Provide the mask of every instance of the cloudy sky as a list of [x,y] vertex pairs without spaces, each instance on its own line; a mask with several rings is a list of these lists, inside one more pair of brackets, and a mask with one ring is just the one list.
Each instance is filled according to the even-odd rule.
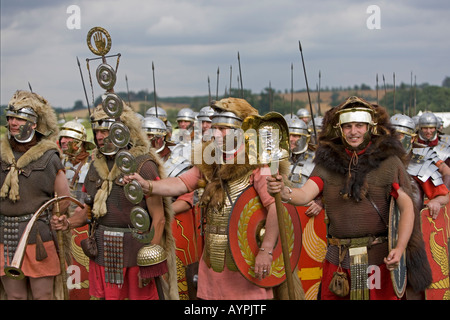
[[[87,32],[96,25],[107,29],[113,39],[110,54],[121,53],[116,91],[126,91],[126,75],[131,91],[153,90],[152,61],[155,66],[156,90],[159,97],[208,95],[208,75],[211,80],[211,91],[215,95],[217,71],[219,67],[219,94],[223,94],[230,81],[230,66],[232,69],[232,86],[236,88],[239,69],[237,55],[239,51],[244,87],[257,94],[270,85],[277,90],[291,90],[291,62],[294,70],[294,90],[305,89],[305,84],[298,42],[302,44],[310,88],[315,89],[321,71],[321,87],[344,87],[365,83],[375,88],[377,73],[381,84],[383,74],[388,84],[392,84],[394,71],[397,85],[401,82],[409,84],[412,72],[418,83],[441,85],[443,79],[450,74],[450,2],[438,0],[361,1],[357,0],[324,1],[281,0],[82,0],[1,0],[1,104],[6,104],[16,89],[28,89],[29,81],[34,91],[46,97],[53,106],[68,108],[73,106],[75,100],[85,100],[76,58],[80,58],[86,84],[90,92],[85,59],[95,57],[89,50],[86,43]],[[79,20],[73,20],[77,12],[69,10],[73,5],[79,7]],[[94,90],[96,97],[103,92],[95,81]],[[95,80],[96,62],[91,62],[91,71]],[[380,11],[370,10],[374,4]]]

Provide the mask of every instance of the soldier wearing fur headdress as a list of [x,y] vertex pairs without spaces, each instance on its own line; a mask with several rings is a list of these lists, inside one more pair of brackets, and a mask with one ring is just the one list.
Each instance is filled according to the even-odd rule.
[[[194,167],[187,172],[178,177],[147,183],[138,175],[132,174],[126,179],[135,179],[143,185],[144,190],[148,189],[153,194],[176,196],[194,190],[199,187],[205,187],[204,192],[200,200],[200,204],[205,213],[204,238],[204,248],[199,267],[197,296],[202,299],[220,300],[225,299],[263,299],[280,298],[279,292],[271,288],[261,287],[248,280],[237,270],[230,253],[227,229],[231,212],[231,206],[244,189],[253,185],[268,213],[265,226],[265,235],[257,253],[253,269],[257,278],[261,279],[270,276],[270,269],[272,261],[272,253],[278,234],[278,229],[276,211],[274,199],[267,194],[266,183],[263,165],[250,163],[245,148],[241,127],[245,118],[259,114],[246,100],[231,97],[214,102],[210,105],[215,111],[212,117],[213,140],[204,142],[193,154]],[[302,297],[304,293],[298,280],[296,289],[297,297]],[[287,170],[288,164],[283,169]]]
[[[30,296],[34,299],[45,299],[62,298],[61,287],[54,287],[55,279],[61,272],[57,251],[49,222],[51,212],[42,213],[34,226],[29,238],[21,269],[26,278],[20,280],[7,278],[4,272],[4,267],[10,265],[17,247],[20,238],[26,226],[35,212],[57,193],[59,196],[70,195],[56,140],[59,131],[55,112],[46,99],[36,93],[20,90],[15,93],[10,101],[6,110],[7,126],[8,132],[2,137],[0,159],[1,164],[0,179],[0,222],[1,226],[0,235],[0,273],[4,290],[8,299],[26,299]],[[60,211],[64,212],[69,203],[61,203]],[[30,285],[30,290],[26,289],[28,280]]]
[[[175,246],[171,231],[171,222],[173,214],[169,199],[156,196],[145,196],[137,205],[127,200],[124,189],[125,185],[122,179],[122,174],[116,161],[118,150],[109,138],[109,130],[115,121],[107,115],[100,104],[94,111],[91,117],[94,139],[98,152],[88,171],[84,185],[87,195],[93,199],[92,214],[93,226],[96,242],[96,250],[84,251],[90,258],[89,274],[90,292],[92,298],[113,300],[118,299],[142,300],[147,299],[158,299],[157,284],[159,280],[152,280],[167,273],[167,281],[163,282],[164,298],[171,299],[178,299],[176,280],[176,268],[174,250]],[[165,172],[158,156],[149,147],[149,143],[141,127],[141,123],[134,112],[126,104],[119,119],[130,131],[130,140],[125,149],[134,157],[137,170],[145,179],[153,180],[165,177]],[[158,245],[163,248],[161,256],[167,255],[167,259],[155,265],[142,267],[138,265],[141,249],[152,245]],[[54,222],[56,228],[75,228],[86,224],[88,213],[87,208],[75,210],[73,217]],[[151,218],[146,232],[139,232],[132,227],[132,213],[138,207],[148,212]],[[154,236],[148,238],[149,244],[145,238],[153,228]],[[144,217],[137,218],[143,225],[145,220],[139,220]]]
[[[431,274],[420,232],[418,210],[413,206],[411,184],[404,165],[405,153],[390,124],[388,115],[384,108],[370,103],[358,97],[350,97],[343,103],[327,112],[324,117],[323,126],[315,159],[316,166],[309,179],[302,188],[294,189],[290,192],[282,183],[273,178],[269,178],[268,189],[270,193],[281,192],[282,198],[296,205],[301,205],[322,194],[326,212],[329,219],[328,236],[329,240],[326,257],[324,262],[321,289],[321,299],[397,299],[391,280],[390,270],[396,269],[405,250],[408,269],[408,281],[416,291],[422,290],[430,284]],[[397,246],[389,252],[387,237],[391,195],[395,198],[400,212]],[[370,266],[376,266],[378,286],[367,287],[368,274],[366,269],[360,271],[352,265],[363,265],[351,257],[356,257]],[[350,290],[339,290],[333,283],[337,283]],[[364,286],[360,288],[353,286],[359,281]]]

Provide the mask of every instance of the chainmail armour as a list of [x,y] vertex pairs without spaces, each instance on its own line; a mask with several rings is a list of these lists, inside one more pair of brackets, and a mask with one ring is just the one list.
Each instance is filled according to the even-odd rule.
[[[371,236],[387,236],[389,216],[390,194],[394,182],[400,183],[406,178],[406,172],[401,161],[396,157],[391,157],[381,162],[379,167],[368,173],[366,181],[370,181],[370,186],[368,191],[370,199],[375,203],[382,217],[378,213],[367,197],[363,197],[361,201],[357,202],[352,198],[345,199],[341,194],[342,186],[345,182],[346,177],[342,175],[337,174],[318,164],[313,171],[312,176],[319,176],[324,182],[324,186],[323,193],[325,201],[325,208],[330,221],[329,228],[329,235],[338,239],[359,238]],[[388,252],[388,245],[386,241],[368,248],[369,265],[379,265],[383,263],[383,258],[387,256]],[[332,263],[338,265],[339,248],[336,246],[329,246],[327,252],[326,259]],[[342,264],[343,268],[349,268],[349,260],[347,255]]]
[[[96,237],[98,249],[98,254],[94,261],[98,264],[104,266],[104,230],[110,228],[121,228],[120,231],[124,232],[123,243],[123,267],[137,266],[136,260],[138,251],[144,244],[133,238],[131,231],[132,225],[130,217],[130,213],[135,206],[139,206],[150,212],[146,205],[145,196],[140,203],[136,205],[130,202],[125,196],[124,189],[124,184],[120,182],[120,177],[114,181],[111,192],[106,202],[107,208],[107,214],[98,219],[99,226],[96,232]],[[137,167],[139,168],[138,173],[145,179],[155,180],[159,176],[156,164],[151,159],[149,155],[143,155],[136,158]],[[86,193],[94,199],[97,192],[103,182],[96,170],[95,166],[91,165],[85,181]],[[110,171],[114,164],[114,159],[108,159],[107,164]]]
[[[27,217],[27,219],[21,219],[18,228],[18,233],[19,239],[33,214],[46,202],[53,197],[54,189],[54,181],[59,170],[63,169],[57,150],[49,150],[43,154],[43,156],[27,165],[18,176],[20,189],[19,190],[20,199],[14,202],[7,198],[1,199],[0,206],[0,215],[8,217]],[[49,241],[53,239],[50,229],[48,217],[44,211],[36,222],[30,233],[28,243],[35,243],[37,230],[39,230],[41,237],[44,242]],[[6,163],[2,160],[1,164],[0,181],[0,185],[2,185],[9,170]],[[4,238],[4,228],[0,228],[0,240],[3,244]],[[14,152],[17,161],[24,153]],[[1,224],[7,218],[2,217]]]

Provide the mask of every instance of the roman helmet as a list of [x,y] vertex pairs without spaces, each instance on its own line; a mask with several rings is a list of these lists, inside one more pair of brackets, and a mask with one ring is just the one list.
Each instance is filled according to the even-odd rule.
[[[214,140],[214,141],[219,149],[226,154],[233,154],[239,149],[244,141],[244,135],[241,128],[244,119],[249,116],[258,114],[258,111],[249,104],[246,100],[237,98],[229,97],[231,98],[226,98],[219,101],[213,101],[211,106],[215,113],[211,116],[213,132],[213,137],[215,134],[214,129],[218,127],[225,127],[233,130],[231,136],[234,140],[226,140],[221,143],[217,143],[217,135]],[[229,141],[233,141],[233,146],[228,146]]]
[[86,152],[87,151],[94,149],[95,145],[91,142],[87,141],[87,132],[85,127],[76,119],[67,122],[63,124],[60,130],[59,135],[59,140],[60,142],[62,137],[67,137],[75,139],[70,142],[67,150],[63,150],[64,153],[69,155],[74,156],[78,155],[81,151],[81,146],[84,144]]
[[156,117],[156,116],[166,123],[167,119],[167,112],[162,108],[158,106],[156,108],[154,107],[150,107],[146,112],[145,117],[153,116]]
[[211,122],[211,117],[214,113],[214,109],[209,106],[204,106],[206,107],[201,108],[198,115],[197,116],[197,120]]
[[436,128],[436,132],[430,140],[431,141],[435,140],[437,136],[438,132],[439,124],[440,124],[438,119],[433,113],[429,112],[424,112],[420,117],[418,123],[419,132],[419,136],[421,140],[427,141],[427,139],[423,137],[422,136],[420,130],[422,128]]
[[310,120],[311,116],[311,115],[309,111],[306,108],[302,108],[297,111],[297,115],[299,119],[305,118],[309,118]]
[[407,153],[411,152],[412,146],[412,138],[416,136],[415,131],[416,126],[412,118],[406,115],[402,114],[395,114],[390,118],[391,124],[399,134],[400,133],[404,135],[401,142]]
[[301,137],[296,141],[296,147],[291,150],[293,154],[299,154],[305,152],[308,147],[309,141],[310,143],[311,136],[308,130],[308,127],[304,121],[297,118],[294,118],[289,121],[287,121],[290,135],[296,135]]
[[[32,140],[36,131],[46,139],[56,140],[59,131],[58,127],[56,114],[46,99],[35,93],[21,90],[17,90],[14,94],[8,104],[6,111],[6,118],[13,117],[25,120],[26,122],[22,127],[21,125],[20,133],[14,136],[15,140],[20,143],[26,143]],[[33,128],[34,124],[37,127]],[[7,134],[10,134],[9,129]]]
[[346,147],[350,149],[354,149],[348,142],[345,137],[342,130],[342,125],[346,123],[355,122],[360,122],[368,124],[368,129],[363,138],[364,138],[363,142],[356,148],[360,150],[365,148],[369,143],[373,134],[377,134],[377,124],[374,120],[375,116],[375,109],[373,105],[366,101],[356,96],[351,96],[343,103],[338,107],[336,122],[334,127]]
[[177,123],[179,121],[188,121],[194,123],[195,119],[196,119],[194,111],[189,108],[182,108],[178,113],[176,119]]

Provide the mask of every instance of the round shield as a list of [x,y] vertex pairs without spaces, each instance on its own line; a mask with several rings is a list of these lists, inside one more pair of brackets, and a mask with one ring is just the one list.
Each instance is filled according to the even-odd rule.
[[113,67],[105,63],[101,64],[100,64],[96,71],[96,74],[97,80],[99,84],[103,89],[108,90],[112,89],[114,86],[116,82],[116,73]]
[[[255,258],[259,251],[265,232],[265,223],[267,215],[267,210],[262,204],[260,199],[254,187],[250,186],[238,197],[232,209],[230,217],[228,234],[231,253],[235,263],[241,274],[248,280],[261,287],[273,287],[278,285],[286,280],[285,269],[281,245],[281,241],[279,238],[273,251],[273,261],[271,266],[270,275],[261,280],[255,277],[254,268]],[[302,231],[299,216],[295,207],[285,203],[284,218],[286,228],[291,267],[294,269],[298,262],[301,250],[301,235]]]
[[137,206],[133,208],[131,212],[130,217],[133,227],[140,231],[144,232],[149,230],[150,224],[150,219],[149,215],[146,210],[140,207]]
[[119,148],[123,148],[127,146],[130,140],[130,132],[127,126],[120,122],[114,122],[111,126],[109,132],[109,136],[111,140],[112,143]]
[[130,152],[123,150],[121,150],[117,155],[115,159],[116,164],[117,166],[121,171],[122,172],[126,174],[131,174],[135,172],[137,168],[135,158]]
[[143,198],[143,191],[141,185],[136,180],[132,180],[131,182],[126,185],[125,184],[124,191],[125,196],[132,204],[137,204],[141,202]]
[[109,93],[103,98],[102,105],[104,111],[109,117],[114,118],[119,118],[123,111],[123,105],[122,101],[116,94],[112,93]]
[[[407,279],[406,257],[404,252],[401,258],[398,267],[390,272],[394,290],[397,296],[397,297],[401,298],[404,294],[406,289]],[[396,247],[398,235],[400,216],[399,210],[396,202],[393,196],[391,199],[389,215],[389,224],[388,239],[389,251]]]

